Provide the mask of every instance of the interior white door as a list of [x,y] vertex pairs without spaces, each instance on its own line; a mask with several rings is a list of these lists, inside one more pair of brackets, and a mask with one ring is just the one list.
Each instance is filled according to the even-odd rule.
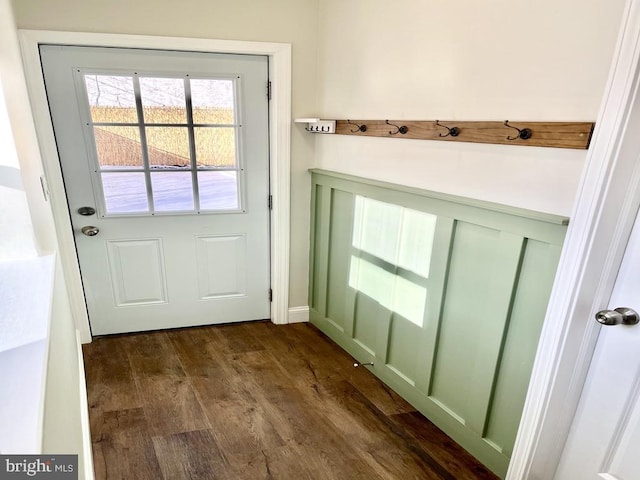
[[[620,325],[602,327],[580,402],[560,464],[555,478],[559,480],[589,480],[593,479],[624,480],[640,480],[640,378],[640,325]],[[640,215],[635,220],[634,228],[630,237],[610,301],[610,309],[625,307],[640,311]]]
[[97,335],[269,318],[269,191],[267,57],[260,56],[46,45],[40,47],[46,87],[74,233],[92,333]]

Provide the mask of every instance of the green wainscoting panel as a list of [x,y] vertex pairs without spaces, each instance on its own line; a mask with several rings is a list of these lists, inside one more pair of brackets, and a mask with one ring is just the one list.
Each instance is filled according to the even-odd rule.
[[421,336],[421,348],[415,352],[415,357],[417,376],[415,386],[423,395],[428,395],[432,381],[437,343],[440,331],[440,323],[442,307],[445,296],[445,285],[449,267],[450,257],[449,253],[443,255],[443,252],[450,252],[454,238],[453,234],[456,223],[452,218],[438,217],[437,224],[432,252],[440,252],[440,254],[432,255],[427,290],[427,300],[425,308],[423,330]]
[[358,293],[356,300],[356,306],[354,314],[353,341],[372,355],[375,356],[382,353],[377,349],[378,327],[378,321],[381,316],[380,313],[381,308],[380,304],[366,295]]
[[505,476],[516,435],[537,345],[567,225],[566,218],[325,171],[313,170],[309,305],[311,321],[360,362],[375,362],[370,370],[494,472]]
[[[327,317],[339,330],[344,331],[347,321],[352,322],[351,315],[345,316],[345,308],[347,300],[345,285],[348,285],[350,261],[349,251],[345,249],[332,249],[328,251]],[[329,245],[349,245],[352,239],[353,217],[353,194],[334,189],[332,196],[331,211],[345,212],[341,215],[331,215],[329,220],[330,224]]]
[[331,201],[332,189],[318,184],[315,188],[316,192],[314,203],[315,217],[319,220],[315,226],[314,239],[314,254],[312,257],[312,284],[311,307],[324,315],[326,314],[327,296],[328,257],[330,237]]
[[492,388],[510,307],[513,286],[519,266],[523,239],[510,234],[464,222],[458,222],[455,230],[446,292],[441,321],[441,330],[435,361],[430,397],[455,418],[476,433],[481,434],[483,430]]
[[560,255],[560,246],[547,244],[533,240],[528,240],[518,285],[515,292],[514,302],[502,357],[491,409],[487,422],[485,438],[508,456],[511,455],[525,398],[529,378],[542,325],[539,319],[544,317],[546,306],[550,295],[554,274]]
[[416,353],[423,349],[423,328],[399,315],[394,314],[391,321],[389,338],[388,343],[388,357],[386,361],[386,365],[412,386],[415,386],[417,378],[420,372],[420,366],[416,359]]

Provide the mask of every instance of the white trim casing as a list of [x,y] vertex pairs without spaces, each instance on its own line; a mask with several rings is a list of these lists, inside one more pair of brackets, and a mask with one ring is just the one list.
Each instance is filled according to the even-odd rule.
[[82,434],[82,454],[84,465],[84,480],[92,480],[95,478],[93,458],[91,434],[90,429],[89,411],[84,362],[80,333],[76,328],[77,357],[78,361],[78,375],[80,415]]
[[293,307],[289,308],[288,313],[288,323],[292,324],[293,323],[298,323],[309,322],[309,314],[310,310],[308,306],[301,306],[297,307]]
[[287,323],[288,313],[289,285],[290,199],[290,139],[291,117],[291,44],[188,38],[29,30],[18,30],[28,89],[50,195],[51,206],[55,222],[61,260],[67,284],[74,320],[83,342],[92,341],[79,268],[54,134],[49,112],[38,48],[39,44],[56,44],[80,46],[139,48],[220,53],[265,55],[269,57],[269,76],[273,87],[269,113],[270,129],[270,190],[273,197],[271,217],[271,283],[273,294],[271,309],[271,320],[277,324]]
[[607,306],[640,201],[640,138],[636,133],[640,125],[640,100],[637,95],[640,87],[640,9],[637,0],[629,0],[624,12],[620,36],[577,199],[567,234],[541,337],[518,435],[506,480],[548,480],[554,478],[582,391],[600,327],[594,320],[594,314]]

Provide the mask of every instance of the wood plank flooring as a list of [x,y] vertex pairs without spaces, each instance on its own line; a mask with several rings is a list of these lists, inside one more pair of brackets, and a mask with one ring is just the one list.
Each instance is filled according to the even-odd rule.
[[266,321],[98,338],[83,348],[84,352],[96,479],[101,480],[171,480],[194,479],[252,480],[345,479],[496,480],[495,476],[364,368],[353,368],[353,359],[310,324],[277,326]]

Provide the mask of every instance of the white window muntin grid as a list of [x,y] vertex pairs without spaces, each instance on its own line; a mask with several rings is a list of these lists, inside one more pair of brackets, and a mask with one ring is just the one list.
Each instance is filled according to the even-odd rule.
[[[190,74],[114,69],[89,69],[75,68],[74,77],[81,119],[84,127],[85,146],[89,162],[95,202],[99,217],[127,217],[171,215],[217,214],[246,212],[245,164],[243,148],[243,118],[241,78],[239,74],[218,74],[214,75]],[[117,122],[94,122],[91,115],[88,94],[84,78],[89,75],[107,75],[132,77],[137,115],[137,123]],[[187,123],[145,123],[139,83],[140,77],[147,78],[179,78],[184,80],[185,90],[185,108],[187,112]],[[139,168],[111,168],[104,170],[100,168],[94,133],[94,126],[123,126],[138,127],[140,134],[143,166]],[[190,89],[190,80],[231,80],[233,87],[234,124],[225,124],[193,123]],[[178,127],[187,129],[189,138],[190,164],[189,168],[171,167],[155,170],[149,167],[148,154],[145,136],[145,127]],[[148,210],[139,212],[127,212],[107,213],[101,174],[103,172],[137,172],[144,173],[147,196]],[[191,172],[194,210],[154,211],[150,173],[177,172],[175,171]],[[197,156],[195,150],[195,135],[193,130],[198,127],[213,128],[234,128],[234,134],[236,162],[234,167],[197,166]],[[207,210],[199,208],[199,193],[197,172],[236,171],[237,200],[238,208],[232,209],[211,209]]]

